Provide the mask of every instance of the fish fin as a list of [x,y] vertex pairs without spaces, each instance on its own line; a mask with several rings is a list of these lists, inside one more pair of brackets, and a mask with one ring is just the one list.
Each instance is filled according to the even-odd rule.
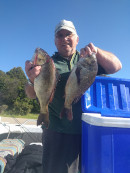
[[57,85],[58,81],[60,81],[61,76],[56,68],[56,83]]
[[49,126],[49,121],[50,123],[49,118],[49,113],[47,112],[46,114],[40,113],[40,114],[37,120],[37,126],[40,125],[44,125],[47,129]]
[[51,103],[53,99],[55,91],[54,89],[51,94],[49,99],[49,103]]
[[61,112],[60,117],[61,118],[63,118],[64,116],[68,117],[66,118],[71,121],[73,118],[72,107],[69,109],[64,107]]
[[82,68],[78,66],[75,71],[75,72],[77,79],[77,83],[80,84],[80,72]]
[[81,98],[76,98],[73,100],[73,104],[76,104],[79,100]]
[[79,97],[77,97],[74,99],[72,104],[74,104],[78,102],[82,96],[81,94]]
[[60,76],[57,70],[56,72],[56,80],[53,91],[52,92],[50,96],[49,103],[51,103],[53,99],[56,88],[56,86],[59,80]]

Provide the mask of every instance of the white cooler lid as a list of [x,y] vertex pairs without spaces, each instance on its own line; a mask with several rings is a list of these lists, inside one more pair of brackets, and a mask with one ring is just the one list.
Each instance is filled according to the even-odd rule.
[[98,113],[83,113],[82,116],[82,121],[83,121],[91,125],[97,126],[110,127],[115,127],[126,128],[130,128],[130,118],[126,118],[114,117],[104,117],[100,115],[102,114]]

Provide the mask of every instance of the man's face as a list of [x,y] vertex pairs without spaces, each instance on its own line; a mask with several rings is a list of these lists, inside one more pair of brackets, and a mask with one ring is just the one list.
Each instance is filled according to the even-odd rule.
[[74,52],[75,54],[77,44],[78,44],[79,39],[78,36],[67,30],[63,29],[61,30],[56,34],[55,39],[55,44],[59,53],[64,57],[68,57],[73,55]]

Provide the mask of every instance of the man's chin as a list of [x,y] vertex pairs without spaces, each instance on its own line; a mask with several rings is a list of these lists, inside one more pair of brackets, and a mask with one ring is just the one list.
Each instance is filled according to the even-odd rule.
[[68,57],[72,55],[73,55],[73,54],[72,50],[64,48],[63,51],[59,51],[60,54],[64,57]]

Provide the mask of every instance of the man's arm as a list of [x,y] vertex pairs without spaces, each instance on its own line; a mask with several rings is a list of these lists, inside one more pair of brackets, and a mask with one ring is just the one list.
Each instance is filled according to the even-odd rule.
[[99,64],[103,67],[106,72],[106,73],[110,74],[114,73],[118,71],[122,68],[122,65],[119,59],[113,54],[111,52],[105,51],[101,49],[96,47],[91,43],[89,43],[86,47],[80,50],[80,56],[82,57],[87,55],[91,55],[92,52],[96,53],[97,60],[98,64]]
[[36,98],[36,94],[34,90],[34,87],[29,85],[28,82],[25,86],[25,92],[28,98],[29,97],[31,99],[35,99]]
[[26,94],[29,98],[34,99],[36,98],[36,93],[35,93],[33,85],[34,81],[35,78],[37,78],[35,77],[39,75],[41,68],[41,66],[37,66],[33,67],[35,66],[29,61],[26,61],[25,66],[25,70],[27,75],[29,79],[32,84],[31,86],[28,82],[25,86],[25,90]]

